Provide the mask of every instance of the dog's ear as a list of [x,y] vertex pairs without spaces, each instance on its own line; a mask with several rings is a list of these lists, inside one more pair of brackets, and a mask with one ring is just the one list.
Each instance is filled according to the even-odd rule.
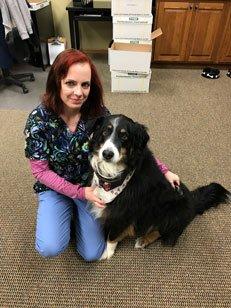
[[90,137],[91,138],[94,132],[99,129],[102,125],[103,122],[105,118],[105,116],[102,116],[98,117],[94,119],[89,120],[87,123],[87,130]]
[[131,134],[132,138],[132,142],[129,153],[129,158],[128,163],[132,166],[134,167],[137,163],[137,162],[140,158],[149,140],[149,135],[148,135],[146,127],[144,125],[137,123],[133,123],[132,128]]
[[91,127],[88,128],[89,140],[89,148],[90,152],[92,152],[94,147],[96,143],[96,142],[100,140],[102,135],[101,132],[101,128],[106,117],[104,116],[100,116],[102,117],[99,117],[93,121],[92,120]]
[[149,140],[149,136],[147,132],[147,128],[143,125],[136,122],[134,124],[134,141],[133,139],[134,145],[137,149],[137,150],[142,151],[146,146]]

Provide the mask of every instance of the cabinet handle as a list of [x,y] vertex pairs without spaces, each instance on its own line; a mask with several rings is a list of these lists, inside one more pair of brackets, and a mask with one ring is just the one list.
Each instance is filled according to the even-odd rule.
[[194,9],[197,10],[198,10],[198,5],[195,5]]
[[190,3],[188,7],[189,10],[192,10],[193,8],[193,4]]

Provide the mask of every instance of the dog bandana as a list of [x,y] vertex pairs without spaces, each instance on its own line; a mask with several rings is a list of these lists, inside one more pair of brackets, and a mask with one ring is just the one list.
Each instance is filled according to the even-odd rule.
[[95,190],[94,191],[96,195],[106,203],[110,203],[112,201],[121,193],[128,183],[134,173],[135,170],[129,172],[125,178],[122,184],[112,189],[108,189],[110,184],[106,182],[104,182],[103,186],[100,185],[100,181],[96,173],[95,172],[93,178],[92,182],[92,186],[96,186]]

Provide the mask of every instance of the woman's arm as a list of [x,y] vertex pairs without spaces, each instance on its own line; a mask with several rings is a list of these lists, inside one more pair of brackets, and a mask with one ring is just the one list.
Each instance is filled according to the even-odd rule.
[[156,162],[160,170],[163,174],[166,174],[169,170],[170,169],[166,166],[168,165],[166,165],[158,159],[156,159]]
[[104,202],[94,194],[94,187],[82,187],[78,184],[73,184],[61,177],[49,168],[48,161],[44,160],[34,160],[30,159],[29,162],[30,162],[31,170],[33,175],[38,181],[57,192],[67,196],[73,199],[85,199],[89,201],[94,203],[96,206],[101,208],[105,206]]
[[180,185],[180,179],[178,175],[173,173],[174,172],[171,172],[167,166],[158,159],[156,159],[157,164],[162,173],[164,174],[166,179],[169,181],[173,188],[175,188],[175,187]]
[[31,159],[29,160],[31,169],[33,175],[37,180],[43,184],[59,193],[63,194],[71,198],[76,199],[76,198],[81,199],[85,199],[85,192],[84,188],[77,184],[76,185],[69,182],[54,172],[54,171],[50,170],[49,166],[48,161],[44,160],[35,160]]

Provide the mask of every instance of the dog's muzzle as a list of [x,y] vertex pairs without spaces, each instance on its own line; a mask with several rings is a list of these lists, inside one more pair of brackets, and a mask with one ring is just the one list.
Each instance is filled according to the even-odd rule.
[[109,149],[105,149],[102,153],[103,158],[107,161],[110,161],[114,156],[114,152]]
[[114,164],[119,162],[120,158],[120,154],[119,150],[115,144],[109,139],[100,147],[98,155],[100,161],[104,161],[110,163],[114,163]]

